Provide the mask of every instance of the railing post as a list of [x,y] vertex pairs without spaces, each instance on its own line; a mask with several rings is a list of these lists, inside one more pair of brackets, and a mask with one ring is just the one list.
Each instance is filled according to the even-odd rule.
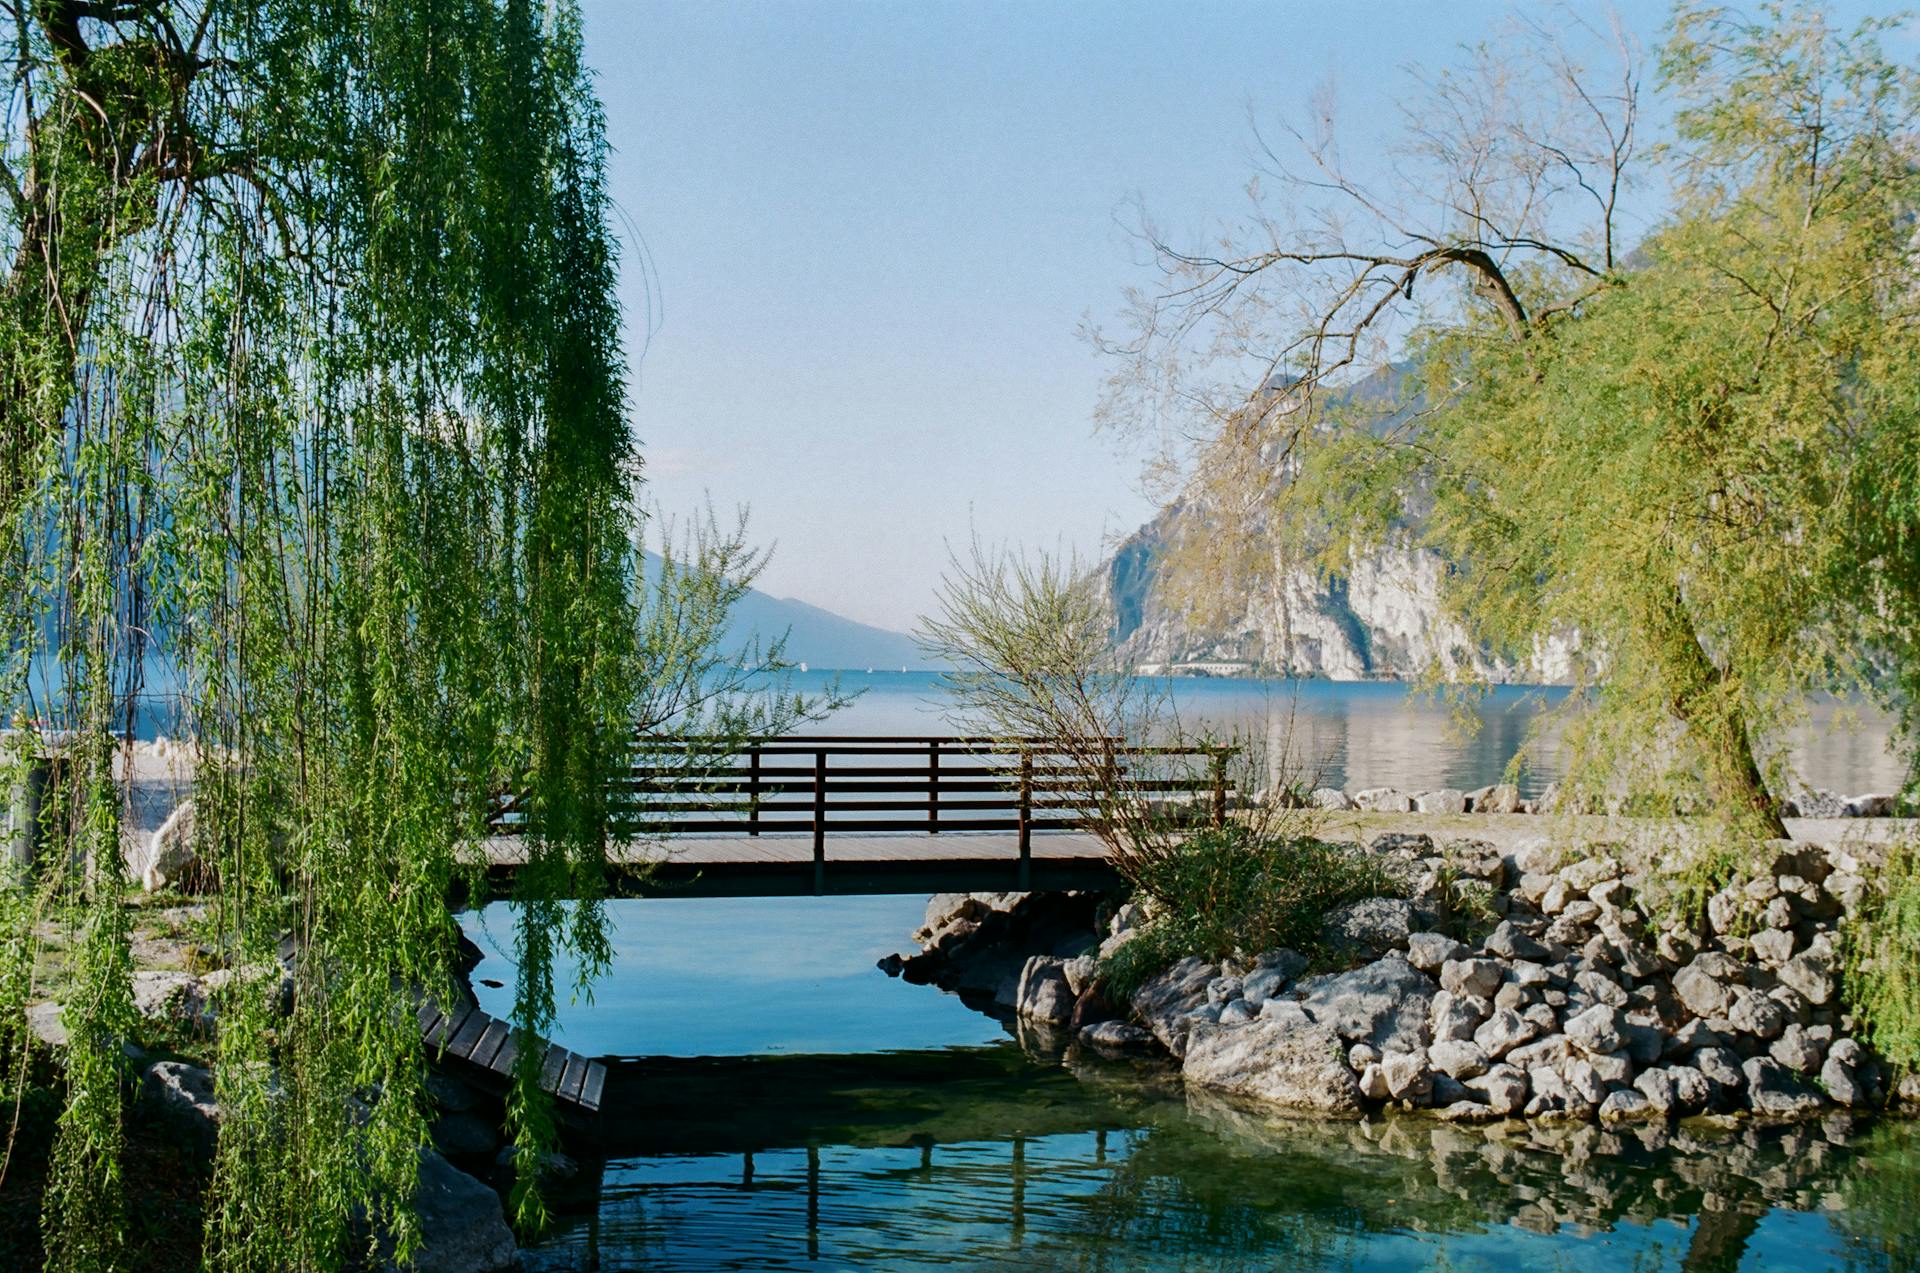
[[749,795],[749,835],[756,837],[760,834],[759,824],[760,782],[761,756],[760,745],[757,741],[751,745],[749,756],[750,782]]
[[815,752],[813,834],[814,894],[819,897],[824,891],[824,848],[826,813],[826,775],[827,753],[823,750]]
[[1023,746],[1021,752],[1018,834],[1019,859],[1018,878],[1018,889],[1025,891],[1031,888],[1031,814],[1032,792],[1032,755],[1030,750]]
[[1224,828],[1226,820],[1226,764],[1227,756],[1224,750],[1215,749],[1210,752],[1211,774],[1213,783],[1212,824],[1215,829]]
[[928,834],[939,834],[938,817],[938,802],[940,771],[940,747],[938,739],[930,739],[929,745]]

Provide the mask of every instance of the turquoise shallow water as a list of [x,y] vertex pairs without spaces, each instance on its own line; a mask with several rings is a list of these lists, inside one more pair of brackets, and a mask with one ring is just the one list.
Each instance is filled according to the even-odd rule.
[[[1500,1136],[1413,1119],[1353,1123],[1279,1119],[1180,1087],[1161,1066],[1104,1062],[972,1012],[951,995],[889,979],[871,966],[875,954],[899,948],[925,908],[919,896],[846,899],[616,901],[616,967],[593,999],[563,1009],[561,1037],[574,1048],[614,1057],[598,1149],[582,1153],[583,1174],[555,1197],[556,1229],[526,1254],[530,1270],[981,1269],[1163,1270],[1348,1269],[1894,1270],[1920,1267],[1920,1127],[1841,1120],[1788,1130],[1686,1128],[1617,1135],[1586,1127]],[[477,970],[484,1007],[504,1008],[512,964],[494,950]],[[497,907],[469,931],[505,938],[507,915]]]
[[[613,902],[615,965],[591,998],[563,1007],[557,1037],[576,1050],[613,1058],[598,1146],[581,1151],[582,1175],[554,1197],[556,1228],[524,1256],[529,1270],[814,1270],[857,1269],[1290,1270],[1899,1270],[1920,1268],[1920,1128],[1839,1120],[1792,1130],[1659,1129],[1622,1136],[1587,1127],[1499,1136],[1407,1118],[1363,1124],[1278,1119],[1179,1087],[1163,1067],[1102,1062],[974,1012],[950,995],[887,978],[872,966],[922,922],[924,896],[822,899],[665,899]],[[1482,705],[1483,729],[1468,739],[1451,730],[1444,708],[1409,699],[1403,686],[1192,680],[1175,686],[1175,702],[1190,719],[1286,731],[1334,785],[1473,786],[1498,779],[1544,699],[1520,690],[1499,690]],[[1825,706],[1794,741],[1811,782],[1848,791],[1892,788],[1897,772],[1878,722],[1850,730]],[[839,733],[940,733],[951,728],[929,675],[846,674],[863,698],[826,728]],[[498,905],[467,923],[489,956],[475,972],[483,1007],[504,1013],[513,981],[510,913]],[[1550,741],[1529,756],[1533,786],[1555,775]]]

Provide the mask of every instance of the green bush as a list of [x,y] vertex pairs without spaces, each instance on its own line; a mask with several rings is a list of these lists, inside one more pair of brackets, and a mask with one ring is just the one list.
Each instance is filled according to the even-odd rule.
[[1141,862],[1133,881],[1136,899],[1148,902],[1153,917],[1102,965],[1109,994],[1120,999],[1180,959],[1193,955],[1215,961],[1239,952],[1254,953],[1285,947],[1313,956],[1318,950],[1325,914],[1343,903],[1369,897],[1398,895],[1403,891],[1374,859],[1353,847],[1314,839],[1263,836],[1245,826],[1206,829],[1185,838],[1171,851]]
[[1920,1070],[1920,845],[1909,843],[1890,847],[1886,866],[1874,895],[1846,932],[1846,993],[1854,1012],[1866,1022],[1875,1048],[1902,1071]]

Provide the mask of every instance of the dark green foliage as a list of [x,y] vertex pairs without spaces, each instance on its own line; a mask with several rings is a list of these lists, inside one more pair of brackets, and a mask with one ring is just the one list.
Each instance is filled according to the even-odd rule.
[[1873,1046],[1902,1072],[1920,1071],[1920,846],[1910,842],[1891,847],[1885,867],[1866,906],[1845,932],[1846,994],[1853,1011],[1867,1023]]
[[1214,961],[1238,954],[1249,955],[1285,947],[1313,957],[1320,953],[1322,925],[1328,912],[1343,904],[1369,897],[1399,895],[1402,891],[1375,860],[1353,846],[1304,837],[1263,836],[1239,825],[1203,830],[1179,840],[1174,852],[1155,856],[1136,882],[1136,898],[1146,903],[1152,918],[1108,959],[1103,970],[1113,997],[1124,1000],[1143,982],[1180,959],[1193,955]]
[[[165,690],[198,757],[194,795],[203,850],[220,882],[213,932],[241,965],[272,961],[286,932],[302,950],[292,1017],[281,1019],[262,986],[224,1003],[214,1065],[224,1119],[207,1207],[205,1259],[219,1269],[337,1269],[383,1238],[410,1249],[425,1058],[411,1022],[416,995],[446,989],[454,954],[448,894],[474,878],[492,797],[508,786],[526,791],[531,865],[520,877],[518,1025],[548,1032],[556,1008],[551,959],[570,949],[589,977],[605,964],[606,778],[629,758],[639,679],[634,496],[640,469],[627,417],[600,111],[583,64],[575,5],[524,0],[171,0],[107,5],[48,0],[20,9],[4,33],[16,103],[0,168],[0,232],[9,266],[0,302],[0,690],[9,715],[56,724],[72,774],[58,815],[69,843],[1,909],[7,1044],[23,1046],[12,1015],[33,996],[34,924],[51,920],[73,936],[63,1012],[73,1036],[44,1205],[48,1265],[73,1270],[127,1267],[126,1131],[120,1045],[132,1029],[117,768],[144,689]],[[529,1067],[508,1102],[520,1163],[537,1163],[554,1130]],[[529,1177],[516,1194],[517,1219],[536,1225],[542,1212]]]

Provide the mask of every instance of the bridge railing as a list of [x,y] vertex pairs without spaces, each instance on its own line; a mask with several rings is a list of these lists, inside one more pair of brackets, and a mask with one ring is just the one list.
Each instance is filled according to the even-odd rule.
[[[1015,832],[1023,865],[1030,859],[1031,836],[1037,832],[1087,830],[1110,811],[1114,793],[1153,804],[1172,816],[1218,825],[1224,822],[1232,787],[1226,770],[1233,748],[1139,746],[1104,740],[931,736],[789,735],[733,742],[704,738],[643,740],[635,764],[614,784],[614,820],[621,830],[640,837],[810,835],[816,861],[822,860],[828,834]],[[493,820],[496,833],[513,834],[524,822],[516,803],[507,802]]]

